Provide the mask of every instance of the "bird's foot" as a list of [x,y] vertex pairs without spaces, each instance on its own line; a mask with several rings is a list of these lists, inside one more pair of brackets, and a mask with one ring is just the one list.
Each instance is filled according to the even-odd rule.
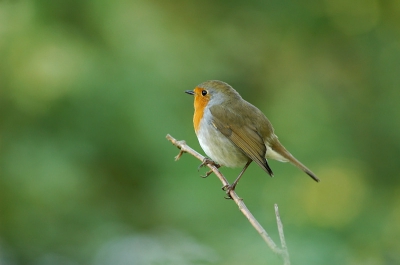
[[235,190],[236,185],[233,185],[236,183],[229,185],[228,184],[223,186],[222,189],[224,191],[225,191],[227,196],[223,198],[228,199],[233,199],[231,195],[230,196],[230,192]]
[[206,157],[205,157],[200,165],[199,164],[198,171],[201,170],[199,169],[207,165],[212,165],[218,168],[220,167],[220,165],[212,160]]
[[[201,164],[199,165],[198,170],[199,172],[200,168],[201,168],[207,165],[212,165],[216,167],[217,168],[221,167],[220,166],[219,164],[208,158],[204,158]],[[204,176],[202,174],[201,176],[202,178],[206,178],[214,172],[211,170],[207,172]]]

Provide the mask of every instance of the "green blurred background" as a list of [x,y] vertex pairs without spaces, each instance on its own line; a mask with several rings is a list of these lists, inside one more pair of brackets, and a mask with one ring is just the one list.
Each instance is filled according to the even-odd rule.
[[[276,177],[270,178],[254,163],[238,185],[237,192],[275,241],[279,242],[272,204],[279,204],[292,264],[400,264],[400,120],[400,2],[396,0],[315,0],[297,1],[289,0],[249,1],[71,0],[1,1],[0,5],[0,264],[68,265],[83,264],[101,265],[114,264],[281,264],[233,203],[225,199],[219,180],[214,175],[204,180],[198,176],[207,170],[196,171],[199,161],[188,155],[174,163],[178,150],[165,139],[167,132],[202,152],[192,129],[193,98],[182,92],[206,80],[217,79],[228,82],[269,117],[282,143],[322,179],[318,185],[292,165],[270,161]],[[222,172],[232,181],[241,170],[222,168]]]

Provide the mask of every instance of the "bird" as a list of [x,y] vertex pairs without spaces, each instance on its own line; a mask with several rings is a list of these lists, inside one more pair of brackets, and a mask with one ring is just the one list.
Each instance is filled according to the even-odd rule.
[[[264,114],[256,107],[242,98],[238,92],[231,86],[223,81],[215,80],[209,80],[198,85],[192,90],[186,90],[185,93],[194,96],[194,108],[193,123],[195,132],[201,147],[209,158],[205,158],[199,168],[207,164],[213,164],[218,167],[222,166],[229,167],[243,167],[242,171],[231,185],[227,185],[223,187],[227,194],[234,190],[240,179],[248,167],[253,161],[272,177],[273,172],[268,163],[267,159],[273,159],[282,162],[289,162],[304,172],[314,180],[319,183],[319,178],[310,170],[292,155],[280,142],[274,131],[272,124]],[[206,176],[212,173],[208,172]]]

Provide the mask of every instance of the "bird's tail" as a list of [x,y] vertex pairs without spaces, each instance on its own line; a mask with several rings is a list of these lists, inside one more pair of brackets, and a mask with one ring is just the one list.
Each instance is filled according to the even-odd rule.
[[285,147],[280,143],[278,139],[277,138],[271,146],[272,149],[277,153],[294,165],[303,171],[313,179],[317,182],[319,182],[320,181],[318,177],[310,170],[293,156],[289,151],[287,151]]

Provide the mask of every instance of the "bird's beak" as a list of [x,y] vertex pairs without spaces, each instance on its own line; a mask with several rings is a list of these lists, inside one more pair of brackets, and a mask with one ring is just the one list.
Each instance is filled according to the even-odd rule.
[[192,95],[194,95],[194,91],[190,90],[186,90],[185,93]]

